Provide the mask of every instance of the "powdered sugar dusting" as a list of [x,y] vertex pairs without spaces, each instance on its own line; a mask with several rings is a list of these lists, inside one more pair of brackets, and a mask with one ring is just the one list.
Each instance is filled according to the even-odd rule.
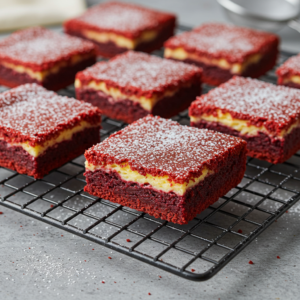
[[170,14],[163,13],[139,6],[127,3],[110,2],[92,7],[85,14],[75,19],[85,24],[95,27],[101,31],[116,31],[128,35],[135,36],[139,34],[140,32],[158,27],[162,21],[170,18]]
[[193,30],[174,37],[167,41],[165,45],[167,47],[173,48],[182,47],[192,52],[201,52],[216,57],[230,56],[232,60],[240,61],[248,55],[261,50],[268,42],[273,41],[278,38],[274,35],[269,33],[229,25],[214,23],[208,23],[210,24],[205,24]]
[[195,101],[199,103],[199,105],[210,106],[247,115],[261,118],[266,120],[270,120],[282,124],[289,122],[292,117],[300,118],[300,90],[275,85],[254,79],[239,77],[235,77],[219,87],[200,97],[200,99]]
[[279,75],[285,75],[289,73],[300,75],[300,53],[299,55],[289,58],[283,65],[279,67],[276,73]]
[[68,58],[73,55],[79,53],[88,53],[94,49],[93,44],[87,41],[82,40],[78,38],[60,34],[41,27],[35,27],[16,32],[0,42],[0,59],[10,59],[22,63],[28,63],[36,65],[45,64]]
[[201,70],[198,68],[190,65],[161,58],[138,52],[129,51],[107,62],[100,62],[82,72],[77,78],[85,77],[99,81],[105,81],[109,84],[112,83],[117,86],[128,90],[137,88],[145,92],[150,91],[159,92],[163,91],[167,88],[177,87],[179,85],[186,82],[195,76],[195,74],[200,74]]
[[162,172],[170,172],[175,176],[182,178],[187,178],[191,172],[197,172],[202,169],[204,163],[208,163],[212,160],[217,159],[231,148],[246,143],[240,139],[204,129],[199,129],[186,126],[182,126],[176,122],[157,117],[148,116],[134,123],[97,145],[86,151],[86,157],[91,153],[95,152],[98,155],[113,157],[114,161],[119,163],[123,161],[128,161],[132,167],[138,170],[143,169],[158,170]]
[[25,136],[33,141],[42,141],[49,134],[54,133],[83,119],[88,114],[92,113],[99,114],[98,109],[87,103],[71,98],[60,96],[53,92],[47,90],[36,84],[26,84],[0,94],[0,129],[7,131],[13,130],[19,134]]

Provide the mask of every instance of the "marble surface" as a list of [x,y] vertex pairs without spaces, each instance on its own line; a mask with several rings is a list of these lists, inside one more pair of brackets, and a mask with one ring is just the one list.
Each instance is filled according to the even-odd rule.
[[[300,273],[300,265],[298,261],[300,245],[299,225],[300,221],[300,202],[284,215],[214,277],[210,280],[205,282],[191,282],[148,265],[73,235],[0,206],[0,241],[0,299],[8,300],[13,299],[32,300],[41,299],[146,299],[231,299],[299,299],[299,290],[298,277]],[[225,20],[215,1],[208,0],[164,1],[152,0],[151,2],[145,1],[132,1],[175,12],[179,15],[181,24],[197,25],[204,21],[221,21]],[[281,34],[283,41],[283,49],[295,51],[299,48],[299,35],[286,28]],[[249,260],[254,261],[253,265],[248,264]]]

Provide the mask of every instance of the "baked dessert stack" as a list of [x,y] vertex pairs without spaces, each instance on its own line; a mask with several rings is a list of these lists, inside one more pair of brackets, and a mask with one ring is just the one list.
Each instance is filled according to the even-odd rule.
[[52,170],[75,158],[84,152],[84,150],[99,142],[100,138],[99,133],[101,121],[101,117],[99,109],[88,104],[71,98],[60,96],[53,92],[47,90],[36,84],[25,84],[0,94],[0,166],[15,170],[20,173],[29,175],[37,178],[41,178]]
[[260,159],[266,160],[272,163],[282,163],[300,149],[300,91],[296,89],[281,86],[277,86],[266,82],[248,78],[235,77],[217,88],[213,89],[209,93],[197,98],[192,104],[189,110],[189,114],[191,119],[191,126],[210,129],[240,137],[247,141],[248,155]]
[[196,65],[203,69],[203,82],[212,85],[218,85],[225,82],[235,75],[256,78],[264,74],[275,66],[278,54],[278,47],[279,41],[278,36],[270,33],[256,30],[218,23],[206,23],[192,30],[170,38],[164,45],[165,49],[164,56],[167,58],[177,60]]
[[100,108],[103,113],[109,117],[131,123],[149,114],[158,115],[167,118],[171,117],[188,108],[190,104],[195,98],[201,94],[201,77],[202,71],[200,68],[179,62],[176,62],[139,52],[129,51],[125,53],[117,56],[107,62],[100,62],[89,68],[77,74],[75,83],[76,93],[76,97]]
[[67,86],[73,83],[76,73],[95,63],[96,59],[96,54],[94,45],[90,42],[74,37],[57,33],[41,27],[34,27],[15,32],[6,38],[0,41],[0,84],[5,86],[12,87],[27,83],[36,83],[50,90],[58,90]]
[[111,1],[109,2],[94,6],[86,11],[84,14],[76,18],[69,20],[64,23],[64,29],[66,33],[92,41],[96,47],[98,55],[106,57],[110,57],[131,50],[147,52],[151,52],[162,47],[165,41],[174,34],[176,19],[176,15],[143,7],[138,5]]
[[92,147],[85,152],[86,162],[86,170],[85,174],[87,183],[85,191],[91,194],[149,214],[157,218],[180,224],[186,224],[198,214],[216,201],[242,180],[245,171],[246,161],[246,142],[239,138],[207,130],[183,126],[176,122],[149,115],[128,126],[122,130],[112,135],[101,143]]

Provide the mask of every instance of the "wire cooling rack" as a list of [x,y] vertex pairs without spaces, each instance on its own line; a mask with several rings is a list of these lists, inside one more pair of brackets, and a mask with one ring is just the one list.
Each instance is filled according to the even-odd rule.
[[[186,225],[179,225],[151,217],[146,214],[110,202],[90,195],[82,190],[85,186],[84,169],[84,159],[83,155],[54,170],[40,181],[31,177],[0,167],[0,205],[7,207],[117,251],[187,279],[198,281],[207,280],[216,274],[270,225],[300,199],[300,151],[283,164],[274,165],[267,162],[249,158],[245,175],[241,183]],[[123,128],[127,125],[122,122],[103,117],[102,128],[100,133],[102,141],[114,132]],[[189,119],[186,111],[173,118],[182,125],[189,125]],[[270,82],[276,83],[276,75],[272,71],[260,79]],[[58,92],[63,95],[74,96],[74,87],[72,86]],[[281,52],[279,64],[288,58],[290,54]],[[204,85],[204,94],[211,88]],[[179,27],[182,31],[190,29],[185,27]],[[158,51],[154,54],[162,55],[162,51]]]

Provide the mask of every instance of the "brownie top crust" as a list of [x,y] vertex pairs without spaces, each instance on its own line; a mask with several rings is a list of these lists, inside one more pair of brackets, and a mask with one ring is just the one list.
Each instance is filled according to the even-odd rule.
[[25,84],[0,94],[0,136],[7,141],[11,141],[15,143],[22,142],[28,142],[33,145],[38,144],[43,144],[45,141],[55,137],[63,130],[71,128],[77,125],[82,121],[86,121],[96,126],[101,120],[100,110],[87,103],[71,98],[60,96],[53,92],[47,90],[36,84]]
[[65,23],[65,27],[71,27],[79,29],[77,30],[87,29],[102,32],[112,32],[132,39],[138,37],[146,30],[158,29],[167,22],[174,22],[177,17],[173,14],[167,13],[147,8],[135,4],[116,2],[112,1],[107,3],[96,5],[89,9],[82,15],[76,18],[70,20]]
[[290,58],[284,63],[276,70],[277,75],[282,76],[289,75],[287,74],[296,75],[300,75],[300,54]]
[[182,183],[187,182],[191,179],[200,176],[205,165],[211,170],[215,170],[227,163],[228,156],[233,153],[240,153],[246,146],[246,142],[238,138],[205,129],[199,129],[180,125],[179,123],[161,118],[149,115],[135,122],[96,145],[86,151],[85,156],[88,162],[95,165],[99,165],[128,163],[131,169],[137,171],[143,175],[150,174],[154,176],[162,176],[167,175],[175,182]]
[[256,30],[219,23],[206,23],[192,30],[173,37],[166,41],[164,46],[173,49],[180,47],[189,52],[196,53],[201,56],[206,56],[212,58],[224,58],[228,61],[234,63],[234,62],[241,63],[248,57],[253,54],[259,53],[263,53],[272,46],[277,46],[279,40],[277,36],[273,34]]
[[21,65],[31,68],[36,71],[42,71],[50,68],[58,62],[64,60],[68,60],[73,56],[77,54],[94,54],[95,48],[91,42],[85,41],[79,38],[54,32],[45,28],[39,27],[34,27],[15,32],[0,42],[0,61]]
[[268,129],[273,132],[278,132],[290,126],[291,124],[300,119],[300,90],[275,85],[254,79],[235,76],[227,82],[212,90],[207,94],[197,98],[192,104],[189,112],[190,116],[198,116],[203,114],[216,115],[216,110],[220,109],[223,113],[228,112],[235,118],[249,121],[249,123],[259,127],[264,125]]
[[88,84],[92,80],[99,82],[105,82],[108,87],[112,87],[120,89],[124,94],[142,96],[149,98],[154,94],[162,94],[167,90],[177,89],[183,85],[190,83],[199,82],[200,85],[202,69],[191,65],[154,56],[139,52],[129,51],[117,56],[106,62],[100,62],[78,73],[76,77],[78,79],[84,84]]

